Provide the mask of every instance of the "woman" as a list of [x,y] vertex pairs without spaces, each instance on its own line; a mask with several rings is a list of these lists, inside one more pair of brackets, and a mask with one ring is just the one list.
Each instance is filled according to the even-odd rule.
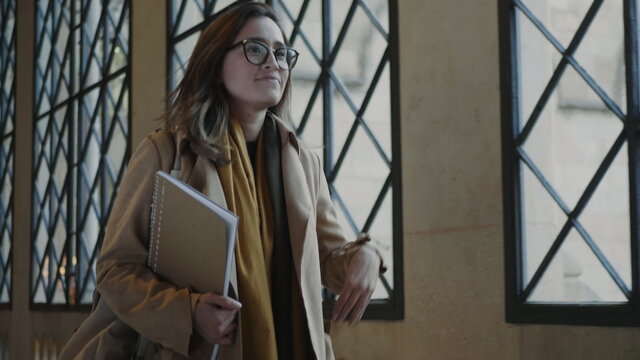
[[[63,350],[62,358],[125,358],[130,355],[139,333],[150,341],[145,358],[208,358],[213,344],[221,344],[220,359],[333,359],[332,349],[323,327],[321,284],[340,295],[331,320],[356,323],[364,312],[383,266],[377,251],[362,238],[348,244],[340,229],[318,157],[303,146],[279,118],[285,113],[291,81],[290,73],[297,59],[297,52],[290,48],[272,10],[262,3],[240,2],[222,11],[201,35],[181,83],[170,97],[165,130],[158,131],[143,141],[132,157],[111,215],[97,268],[98,290],[101,296],[88,320],[84,322]],[[159,169],[174,172],[178,177],[214,200],[224,204],[240,218],[234,268],[232,298],[210,293],[200,294],[159,280],[146,266],[150,208],[154,174]]]

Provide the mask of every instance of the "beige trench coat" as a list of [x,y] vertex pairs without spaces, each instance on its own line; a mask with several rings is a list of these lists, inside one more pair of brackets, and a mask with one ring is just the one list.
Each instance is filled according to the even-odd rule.
[[[179,147],[180,178],[215,201],[227,206],[215,167],[210,160],[193,152],[188,140],[178,135],[176,141],[171,133],[161,130],[148,136],[137,148],[130,161],[128,170],[120,187],[107,228],[103,247],[97,265],[97,288],[101,296],[90,315],[76,331],[62,352],[61,359],[128,359],[137,338],[136,330],[151,341],[146,359],[207,359],[211,346],[194,333],[193,316],[198,295],[185,288],[177,288],[169,283],[160,281],[146,265],[150,210],[154,175],[157,170],[170,171],[174,166],[175,143]],[[330,339],[325,333],[323,324],[321,284],[337,293],[341,290],[349,261],[355,251],[356,247],[343,248],[347,243],[336,217],[336,213],[318,157],[299,143],[295,135],[281,122],[277,121],[281,139],[281,151],[283,182],[294,265],[302,294],[312,347],[317,359],[334,359]],[[241,359],[240,344],[242,339],[238,332],[233,346],[223,346],[219,359]],[[235,288],[235,267],[231,286]]]

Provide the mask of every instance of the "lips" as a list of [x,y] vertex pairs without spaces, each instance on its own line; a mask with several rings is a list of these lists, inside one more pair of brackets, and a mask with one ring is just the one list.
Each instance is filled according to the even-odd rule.
[[270,75],[266,76],[264,76],[256,78],[257,81],[275,81],[279,83],[281,82],[280,78],[276,76]]

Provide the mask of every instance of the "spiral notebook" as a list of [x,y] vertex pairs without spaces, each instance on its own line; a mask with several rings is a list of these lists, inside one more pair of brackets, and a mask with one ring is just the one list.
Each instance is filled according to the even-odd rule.
[[158,171],[155,176],[152,210],[148,265],[159,277],[180,287],[188,287],[199,293],[211,292],[227,296],[238,223],[238,217],[234,214],[183,182],[162,171]]
[[[162,171],[158,171],[155,176],[150,224],[150,234],[148,260],[148,265],[162,280],[170,282],[179,287],[188,287],[199,293],[211,292],[228,296],[229,287],[238,223],[238,217],[187,184]],[[149,341],[140,335],[132,358],[143,358]],[[211,360],[217,359],[220,347],[216,345],[212,349]],[[227,351],[238,352],[238,346],[233,346]]]

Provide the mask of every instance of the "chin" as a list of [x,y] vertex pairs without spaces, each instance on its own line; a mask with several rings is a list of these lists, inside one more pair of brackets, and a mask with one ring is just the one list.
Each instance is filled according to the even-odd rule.
[[268,109],[278,104],[282,97],[282,93],[281,95],[280,92],[271,91],[269,92],[262,92],[258,94],[252,94],[252,96],[247,96],[239,102],[248,106],[257,109]]
[[275,98],[275,97],[264,101],[263,103],[262,101],[262,105],[261,107],[268,109],[272,107],[277,105],[281,98],[279,97]]

